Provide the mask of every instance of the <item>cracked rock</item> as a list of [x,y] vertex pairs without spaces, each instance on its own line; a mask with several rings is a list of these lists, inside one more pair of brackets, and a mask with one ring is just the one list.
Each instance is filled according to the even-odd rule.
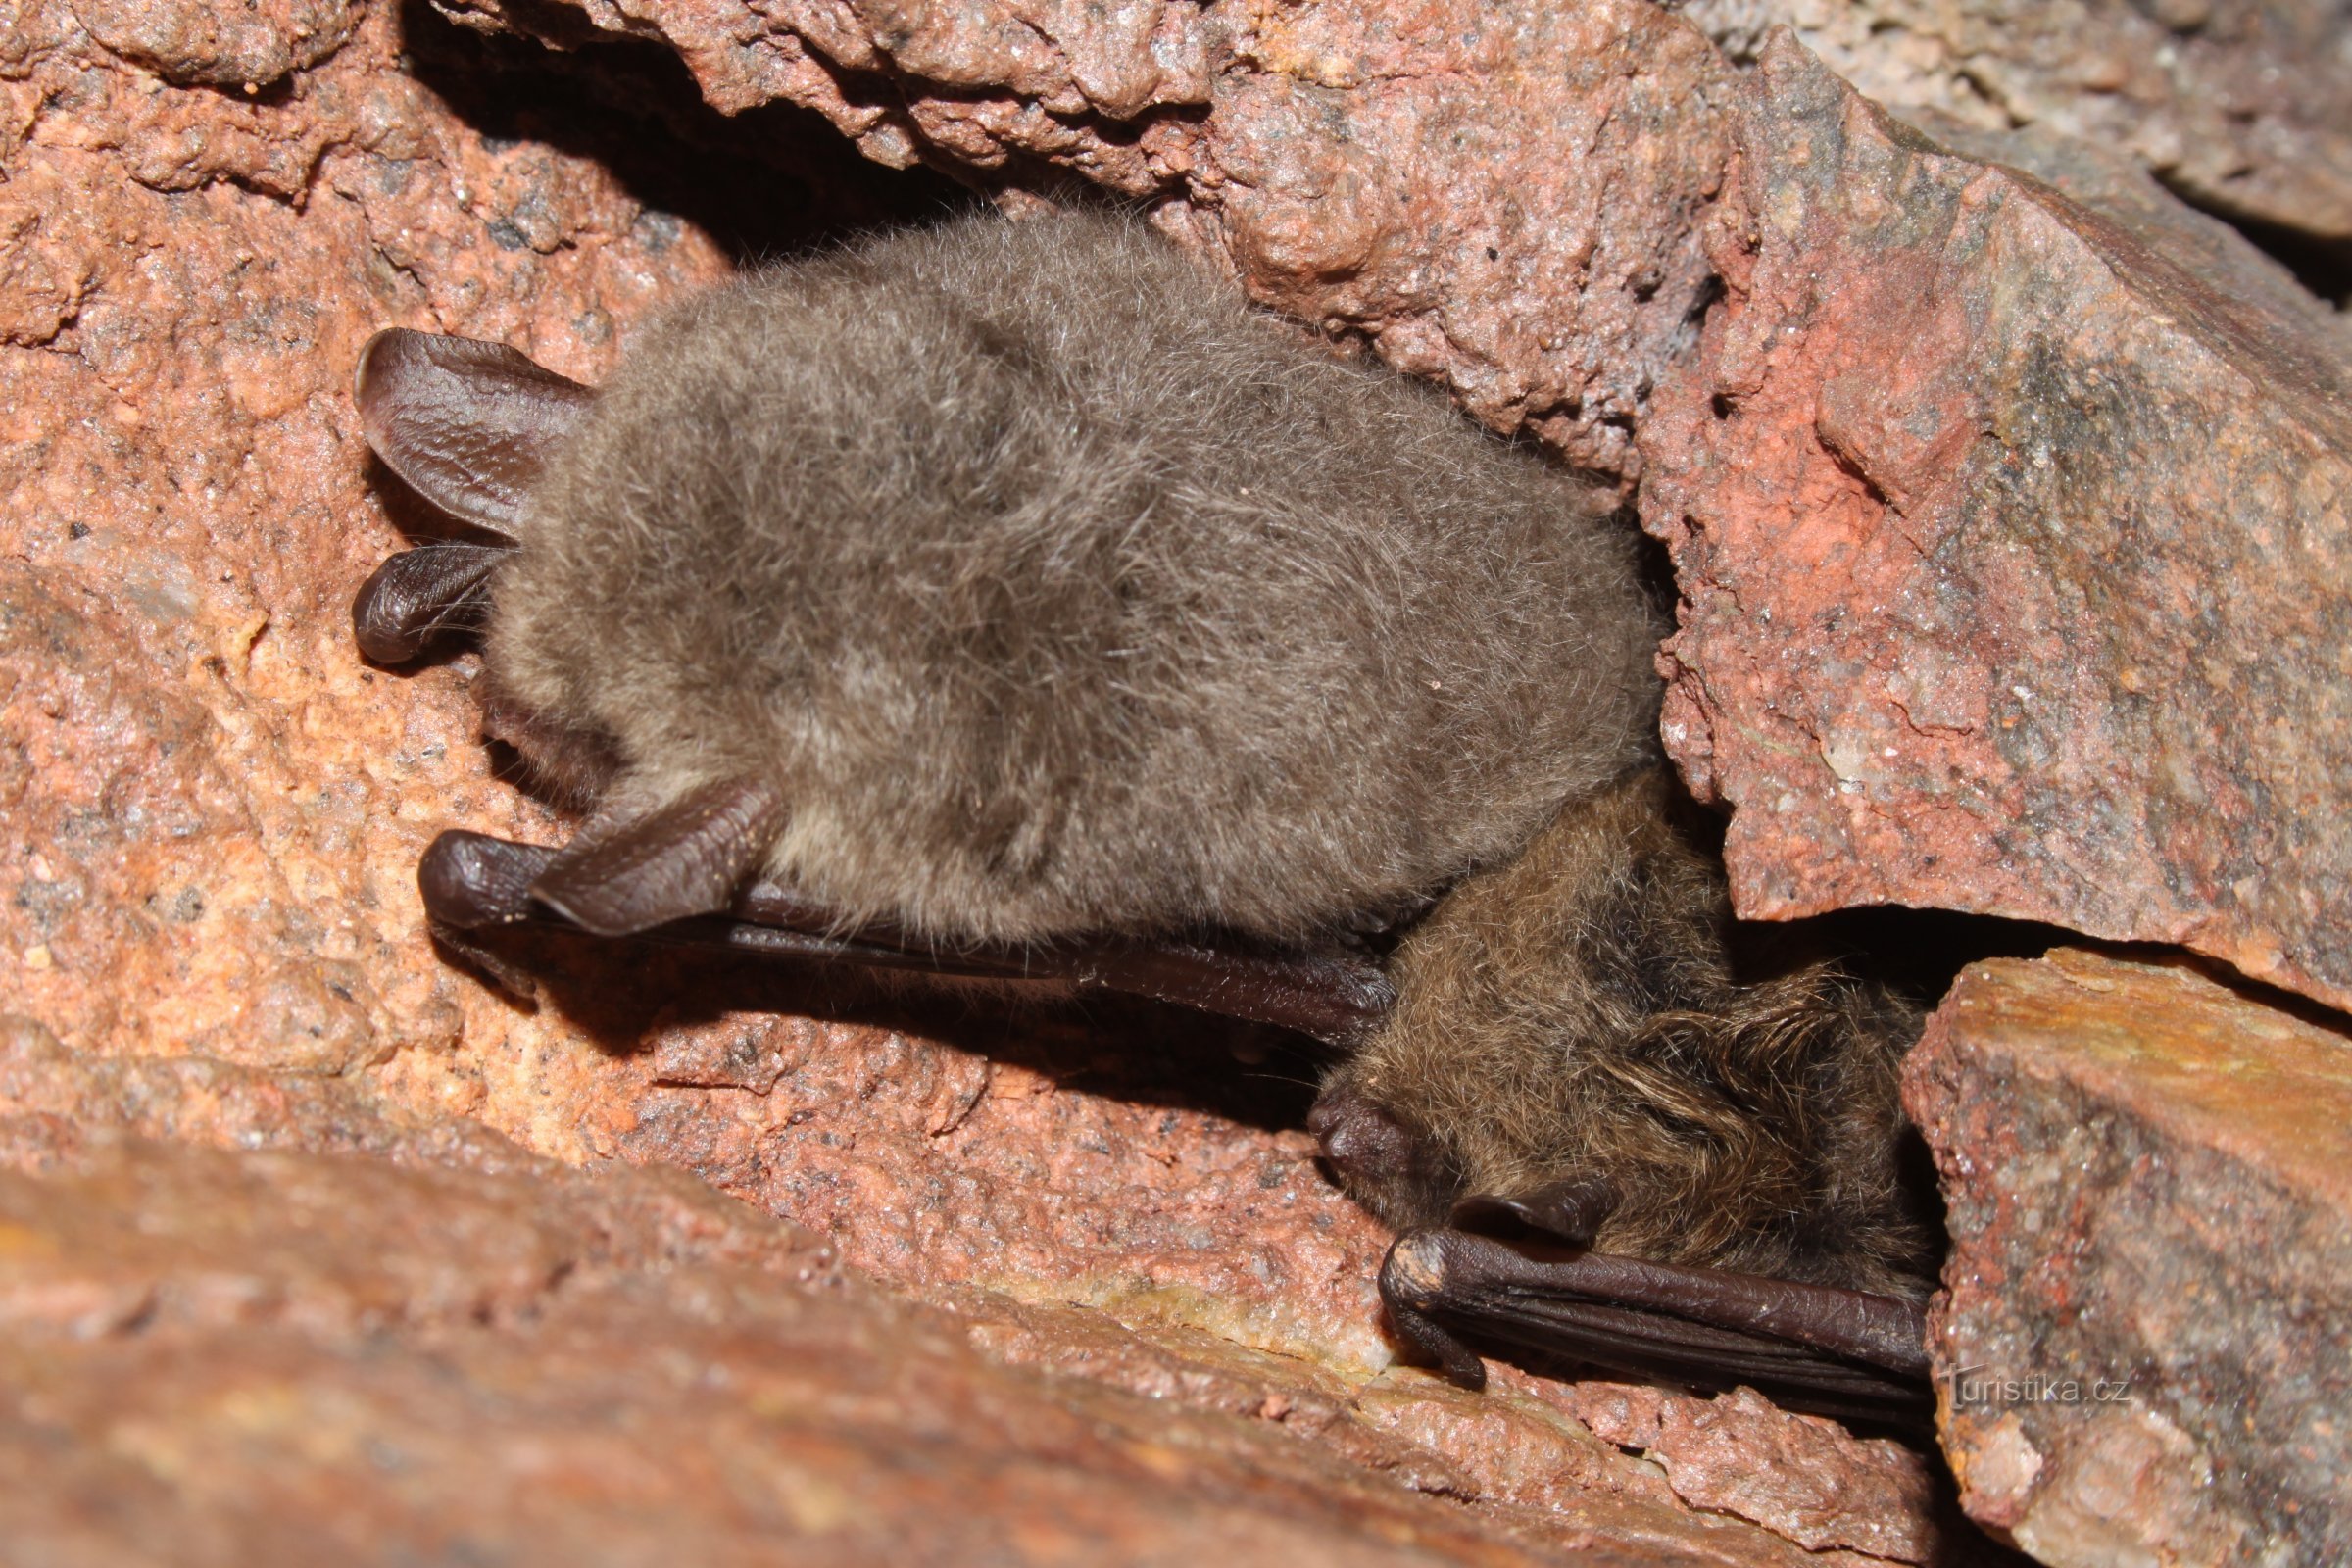
[[[1690,369],[1664,391],[1647,429],[1643,522],[1672,552],[1682,598],[1679,632],[1665,647],[1667,746],[1697,792],[1733,808],[1725,855],[1742,914],[1777,919],[1871,902],[1936,906],[2044,921],[2104,937],[2179,942],[2337,1005],[2352,1001],[2352,930],[2340,917],[2352,861],[2345,779],[2352,774],[2352,379],[2339,326],[2268,263],[2195,222],[2095,213],[2014,170],[1951,152],[1875,107],[1784,38],[1759,63],[1715,251],[1729,287]],[[2238,261],[2194,276],[2168,256],[2183,232]]]
[[603,5],[456,0],[462,16],[569,44],[586,24],[659,36],[686,61],[710,101],[729,111],[783,100],[815,109],[883,163],[930,159],[987,184],[1091,183],[1150,207],[1162,229],[1231,271],[1258,301],[1330,330],[1358,333],[1396,368],[1446,382],[1476,416],[1500,431],[1532,430],[1577,466],[1631,481],[1640,461],[1631,439],[1656,381],[1685,349],[1709,282],[1696,227],[1722,169],[1732,72],[1697,30],[1642,0],[1560,7],[1534,0],[1457,0],[1401,13],[1329,2],[1272,7],[1143,3],[1113,9],[1038,6],[1015,0],[912,9],[878,3],[631,6],[626,20]]
[[[708,115],[666,57],[647,47],[555,55],[385,3],[361,6],[343,41],[256,89],[187,84],[99,37],[92,8],[32,4],[0,16],[0,1145],[9,1159],[3,1512],[55,1561],[771,1560],[783,1548],[911,1561],[1141,1556],[1142,1529],[1190,1555],[1495,1562],[1546,1559],[1819,1564],[1808,1544],[1884,1560],[1963,1561],[1975,1543],[1924,1512],[1919,1453],[1807,1426],[1807,1471],[1732,1488],[1597,1437],[1557,1387],[1501,1370],[1483,1398],[1395,1363],[1370,1282],[1387,1238],[1320,1177],[1298,1122],[1312,1062],[1142,1013],[1005,1016],[835,993],[811,976],[551,944],[545,1000],[521,1008],[438,953],[422,928],[413,871],[431,834],[455,825],[546,842],[564,824],[514,787],[480,735],[464,658],[400,674],[368,667],[351,645],[350,596],[415,516],[368,458],[347,395],[358,345],[388,324],[496,338],[594,381],[646,312],[754,257],[937,209],[937,184],[890,178],[793,111]],[[1436,194],[1365,166],[1378,253],[1364,318],[1408,323],[1500,423],[1545,408],[1603,464],[1701,285],[1682,193],[1714,152],[1641,128],[1704,106],[1720,67],[1694,32],[1621,4],[1472,31],[1528,87],[1518,174],[1445,165],[1485,229],[1457,245]],[[1298,185],[1269,173],[1195,232],[1298,236],[1348,148],[1449,147],[1473,102],[1459,78],[1294,12],[1253,104],[1323,126]],[[1165,96],[1168,147],[1214,148],[1180,47],[1147,72],[1114,36],[1074,49],[1069,82],[1102,111],[941,96],[1042,139],[1058,123],[1119,158],[1111,109]],[[188,6],[118,7],[122,31],[231,56]],[[1428,259],[1521,279],[1446,320]],[[1560,347],[1496,348],[1518,306],[1558,292]],[[1592,191],[1560,147],[1600,148],[1623,177]],[[783,49],[691,50],[707,80]],[[893,39],[951,74],[961,36]],[[1773,1452],[1776,1411],[1740,1415]],[[1363,81],[1317,74],[1347,47]],[[289,10],[246,12],[292,40]]]
[[573,1170],[358,1081],[293,1077],[212,1060],[82,1056],[24,1019],[0,1018],[0,1438],[12,1550],[47,1561],[389,1562],[486,1554],[518,1561],[762,1563],[803,1551],[897,1562],[1189,1561],[1205,1549],[1238,1562],[1540,1563],[1572,1546],[1597,1563],[1817,1564],[1776,1522],[1810,1495],[1809,1537],[1869,1544],[1873,1561],[1967,1562],[1968,1541],[1933,1519],[1905,1523],[1924,1470],[1918,1454],[1808,1422],[1810,1472],[1692,1507],[1523,1377],[1474,1396],[1413,1371],[1358,1380],[1152,1312],[1091,1307],[1046,1290],[954,1289],[926,1305],[842,1261],[839,1248],[662,1165]]
[[2087,146],[2118,149],[2202,209],[2339,243],[2352,241],[2352,32],[2334,0],[1687,0],[1682,13],[1740,55],[1757,54],[1772,25],[1784,24],[1855,88],[1907,118],[1925,111],[1986,132],[2028,127]]

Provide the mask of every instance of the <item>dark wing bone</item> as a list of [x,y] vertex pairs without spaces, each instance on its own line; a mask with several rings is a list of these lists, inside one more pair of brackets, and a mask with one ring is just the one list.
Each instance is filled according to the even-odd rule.
[[377,333],[361,353],[354,394],[367,440],[382,461],[432,505],[460,519],[511,539],[521,505],[556,445],[573,428],[595,398],[594,390],[557,374],[506,345],[394,328]]
[[687,917],[724,910],[773,842],[785,816],[783,796],[773,786],[757,780],[727,780],[703,787],[655,811],[608,826],[594,823],[555,857],[528,886],[532,898],[567,922],[598,936],[626,936]]
[[1714,1269],[1674,1265],[1454,1229],[1409,1231],[1395,1243],[1379,1277],[1383,1298],[1399,1330],[1436,1359],[1450,1378],[1471,1389],[1484,1386],[1484,1364],[1459,1336],[1506,1347],[1544,1361],[1576,1360],[1706,1390],[1751,1384],[1790,1407],[1860,1420],[1916,1427],[1933,1416],[1923,1311],[1901,1298]]
[[[673,921],[649,934],[664,941],[750,955],[828,959],[952,975],[1022,980],[1053,980],[1149,998],[1291,1029],[1330,1042],[1349,1041],[1383,1017],[1395,999],[1387,978],[1368,961],[1337,956],[1259,954],[1181,941],[1095,941],[1056,945],[947,944],[915,939],[889,927],[847,928],[810,901],[774,883],[756,882],[705,908],[723,908],[725,914]],[[603,864],[615,836],[591,830],[581,836],[590,845],[567,876],[557,875],[570,853],[459,831],[443,833],[419,863],[419,886],[434,928],[469,956],[484,952],[473,933],[526,921],[588,929],[548,898],[551,881],[560,899],[586,868]],[[486,962],[494,977],[512,985],[504,968]]]

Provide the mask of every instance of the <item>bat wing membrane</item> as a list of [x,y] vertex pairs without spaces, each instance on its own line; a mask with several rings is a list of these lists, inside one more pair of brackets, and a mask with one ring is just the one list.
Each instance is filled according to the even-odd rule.
[[781,817],[773,802],[743,785],[719,785],[644,818],[590,822],[571,845],[560,851],[460,830],[440,834],[419,862],[418,884],[435,932],[514,991],[529,991],[475,934],[525,921],[607,934],[650,934],[663,941],[752,956],[829,960],[968,977],[1052,981],[1139,996],[1286,1028],[1336,1044],[1353,1039],[1377,1023],[1394,1003],[1394,990],[1374,962],[1343,954],[1262,952],[1206,940],[1081,939],[1055,943],[952,943],[923,939],[885,925],[854,926],[795,890],[767,881],[743,882]]
[[1446,1228],[1409,1231],[1396,1242],[1380,1275],[1382,1295],[1396,1325],[1459,1384],[1483,1386],[1484,1365],[1458,1335],[1550,1359],[1580,1361],[1712,1390],[1752,1384],[1793,1408],[1894,1425],[1917,1425],[1933,1413],[1922,1311],[1901,1298],[1708,1268],[1676,1265]]

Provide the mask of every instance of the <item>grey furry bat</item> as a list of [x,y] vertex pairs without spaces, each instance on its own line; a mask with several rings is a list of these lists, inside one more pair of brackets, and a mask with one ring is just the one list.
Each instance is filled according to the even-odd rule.
[[[1396,1324],[1465,1382],[1482,1373],[1454,1333],[1701,1382],[1742,1381],[1865,1416],[1917,1411],[1927,1246],[1893,1175],[1893,1063],[1914,1017],[1822,964],[1757,981],[1734,974],[1720,875],[1678,832],[1654,757],[1654,615],[1638,582],[1633,541],[1572,478],[1473,429],[1428,389],[1325,354],[1127,220],[1081,215],[1016,224],[977,220],[876,240],[713,289],[651,324],[609,384],[593,393],[500,346],[393,330],[370,342],[356,395],[374,451],[429,503],[484,535],[392,557],[354,605],[362,649],[399,662],[450,628],[481,633],[484,723],[587,814],[561,849],[445,833],[418,871],[436,930],[503,975],[485,931],[520,919],[969,975],[1065,978],[1286,1025],[1345,1047],[1312,1117],[1343,1185],[1403,1230],[1382,1278]],[[1365,937],[1404,931],[1384,969]]]

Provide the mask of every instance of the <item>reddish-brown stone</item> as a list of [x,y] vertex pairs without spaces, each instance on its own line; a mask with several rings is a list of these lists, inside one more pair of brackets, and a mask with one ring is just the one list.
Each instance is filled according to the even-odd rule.
[[1907,1065],[1906,1103],[1937,1154],[1954,1249],[1930,1342],[1942,1376],[1942,1430],[1970,1513],[2058,1568],[2118,1562],[2335,1564],[2352,1552],[2343,1480],[2352,1467],[2352,1035],[2333,1017],[2308,1019],[2217,983],[2184,960],[2147,961],[2062,951],[2036,962],[1998,960],[1966,970]]
[[1151,206],[1159,226],[1235,272],[1255,298],[1311,323],[1361,333],[1391,365],[1446,382],[1474,415],[1499,430],[1532,429],[1577,466],[1630,479],[1638,460],[1630,440],[1657,379],[1684,349],[1708,277],[1695,229],[1727,152],[1720,114],[1732,74],[1703,36],[1645,0],[1603,0],[1567,7],[1532,0],[1440,0],[1399,10],[1328,2],[1263,7],[1154,0],[1085,8],[1018,0],[915,8],[880,3],[589,4],[457,0],[458,14],[570,44],[583,25],[659,36],[685,59],[710,101],[729,111],[780,100],[815,108],[883,163],[931,159],[983,182],[1033,180],[1056,169]]
[[152,71],[168,82],[256,91],[325,59],[348,40],[364,12],[360,0],[293,0],[276,6],[159,6],[144,0],[76,0],[72,13],[108,53]]
[[2027,126],[2088,146],[2116,149],[2204,208],[2338,242],[2352,239],[2352,74],[2343,8],[2337,0],[1686,0],[1683,13],[1738,53],[1753,53],[1770,24],[1786,22],[1824,62],[1862,92],[1909,119],[1916,110],[1954,117],[1983,131]]
[[[635,1170],[582,1178],[516,1155],[511,1173],[74,1137],[36,1180],[0,1170],[0,1388],[11,1556],[56,1562],[275,1563],[449,1560],[636,1562],[1193,1560],[1534,1564],[1534,1544],[1249,1414],[1219,1414],[1003,1365],[972,1346],[973,1325],[897,1300],[841,1272],[820,1244],[682,1180]],[[1603,1563],[1659,1560],[1600,1550]]]
[[[1364,1382],[1171,1320],[967,1287],[921,1306],[842,1263],[837,1248],[661,1165],[576,1171],[534,1156],[486,1130],[400,1104],[364,1080],[294,1077],[206,1060],[82,1057],[29,1021],[0,1018],[0,1446],[12,1551],[44,1561],[96,1564],[151,1553],[178,1562],[406,1561],[474,1553],[524,1561],[1186,1561],[1206,1550],[1238,1562],[1536,1563],[1573,1546],[1580,1561],[1804,1565],[1826,1560],[1735,1516],[1776,1495],[1845,1494],[1899,1509],[1919,1456],[1844,1439],[1810,1446],[1808,1474],[1750,1480],[1731,1517],[1679,1507],[1675,1493],[1514,1375],[1481,1397],[1403,1370]],[[1881,1549],[1829,1561],[1961,1561],[1966,1544],[1851,1508],[1836,1532]]]
[[1676,1495],[1694,1507],[1752,1520],[1813,1550],[1844,1548],[1902,1561],[1933,1560],[1946,1553],[1969,1554],[1968,1531],[1954,1519],[1943,1476],[1925,1456],[1889,1439],[1869,1440],[1876,1464],[1856,1465],[1852,1436],[1835,1422],[1816,1418],[1793,1419],[1747,1388],[1706,1402],[1676,1398],[1654,1388],[1595,1382],[1572,1386],[1564,1401],[1594,1434],[1660,1466]]
[[1665,391],[1647,430],[1643,520],[1672,550],[1682,594],[1680,633],[1666,646],[1668,746],[1699,793],[1733,807],[1726,855],[1742,913],[1780,918],[1869,902],[1934,906],[2043,920],[2106,937],[2177,941],[2336,1004],[2352,1002],[2352,382],[2319,308],[2207,285],[2129,229],[2012,171],[1949,153],[1862,99],[1786,40],[1758,64],[1715,251],[1729,287],[1690,371]]

